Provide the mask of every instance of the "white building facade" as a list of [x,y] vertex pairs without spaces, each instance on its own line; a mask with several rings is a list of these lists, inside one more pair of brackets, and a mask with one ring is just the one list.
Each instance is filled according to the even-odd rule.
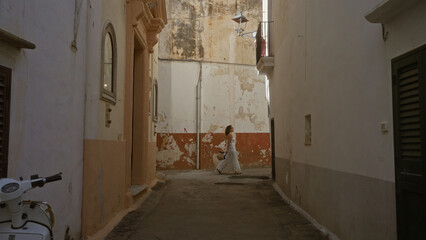
[[[410,51],[423,51],[426,40],[424,29],[426,22],[426,4],[421,1],[309,1],[273,1],[268,1],[270,31],[273,66],[267,71],[259,64],[259,70],[267,72],[270,80],[271,118],[274,123],[273,142],[274,146],[276,183],[287,197],[331,232],[342,239],[398,239],[411,239],[424,239],[423,228],[426,214],[424,210],[425,190],[424,170],[425,162],[425,137],[423,127],[425,122],[424,83],[425,76],[423,70],[418,70],[420,82],[409,86],[417,89],[408,109],[403,109],[405,102],[400,103],[391,75],[399,74],[395,64]],[[396,125],[395,118],[412,117],[412,125],[403,125],[403,120]],[[417,53],[418,59],[422,59],[417,62],[419,69],[425,69],[424,53]],[[418,190],[409,191],[407,186],[413,186]],[[384,24],[373,24],[368,21]]]
[[[96,233],[109,224],[117,223],[133,204],[148,192],[151,185],[156,183],[155,170],[156,149],[155,126],[149,111],[154,82],[150,80],[158,71],[152,56],[158,54],[155,45],[158,40],[158,34],[167,22],[164,0],[158,0],[156,5],[148,5],[148,1],[104,0],[44,1],[18,1],[6,0],[0,2],[0,144],[0,177],[17,178],[21,176],[27,179],[34,174],[48,176],[62,171],[63,180],[27,193],[25,198],[45,201],[51,204],[56,215],[54,231],[55,239],[79,239]],[[133,144],[142,154],[132,154]],[[133,112],[138,112],[138,122],[134,123]]]
[[[85,94],[86,76],[86,28],[87,4],[83,4],[77,13],[75,1],[64,1],[60,4],[55,1],[0,1],[0,27],[5,34],[23,39],[34,44],[35,49],[29,49],[16,47],[17,41],[13,38],[3,38],[0,42],[0,66],[10,72],[10,105],[9,116],[3,116],[10,121],[9,138],[1,139],[9,142],[7,161],[7,177],[14,178],[23,177],[27,179],[33,174],[47,176],[63,171],[63,180],[50,184],[44,188],[31,191],[24,198],[47,201],[52,204],[57,218],[54,235],[59,238],[71,237],[75,239],[79,237],[81,229],[81,219],[83,171],[83,151]],[[74,40],[75,45],[71,46]]]

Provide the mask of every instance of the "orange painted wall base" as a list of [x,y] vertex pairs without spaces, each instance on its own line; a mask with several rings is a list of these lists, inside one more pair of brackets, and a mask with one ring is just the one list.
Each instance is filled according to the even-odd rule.
[[85,138],[84,143],[84,175],[82,221],[82,236],[88,236],[95,233],[103,227],[121,211],[129,206],[129,202],[126,194],[129,188],[125,183],[125,141],[90,140]]
[[[157,169],[162,170],[179,169],[177,170],[196,169],[196,145],[197,139],[195,133],[161,133],[157,135]],[[271,161],[270,138],[270,133],[236,133],[237,142],[236,147],[239,154],[239,160],[241,167],[256,167],[271,166]],[[216,159],[216,154],[220,152],[225,146],[225,134],[221,133],[204,133],[200,135],[200,169],[214,169],[218,163]]]

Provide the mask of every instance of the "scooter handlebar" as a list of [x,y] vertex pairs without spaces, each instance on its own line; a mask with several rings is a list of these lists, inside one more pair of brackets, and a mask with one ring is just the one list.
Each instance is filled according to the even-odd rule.
[[43,187],[44,185],[45,184],[51,182],[62,180],[62,172],[61,172],[57,174],[49,177],[43,178],[41,178],[35,179],[31,181],[31,185],[33,188],[38,187]]
[[57,181],[62,180],[62,172],[58,173],[58,174],[48,177],[45,178],[45,183],[47,183]]

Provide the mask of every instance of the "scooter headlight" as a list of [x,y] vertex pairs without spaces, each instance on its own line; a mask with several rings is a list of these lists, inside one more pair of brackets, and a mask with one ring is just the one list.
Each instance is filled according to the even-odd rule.
[[17,183],[9,183],[5,185],[1,188],[1,191],[4,193],[11,193],[17,191],[20,187],[21,186]]

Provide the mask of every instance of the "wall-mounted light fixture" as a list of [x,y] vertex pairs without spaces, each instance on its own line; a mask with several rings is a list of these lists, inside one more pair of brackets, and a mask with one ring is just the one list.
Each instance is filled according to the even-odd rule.
[[[232,19],[234,22],[234,29],[237,33],[237,35],[241,37],[248,36],[255,38],[255,33],[258,31],[244,32],[246,28],[247,22],[249,21],[241,12],[238,14],[233,18]],[[249,35],[250,34],[252,35]]]

